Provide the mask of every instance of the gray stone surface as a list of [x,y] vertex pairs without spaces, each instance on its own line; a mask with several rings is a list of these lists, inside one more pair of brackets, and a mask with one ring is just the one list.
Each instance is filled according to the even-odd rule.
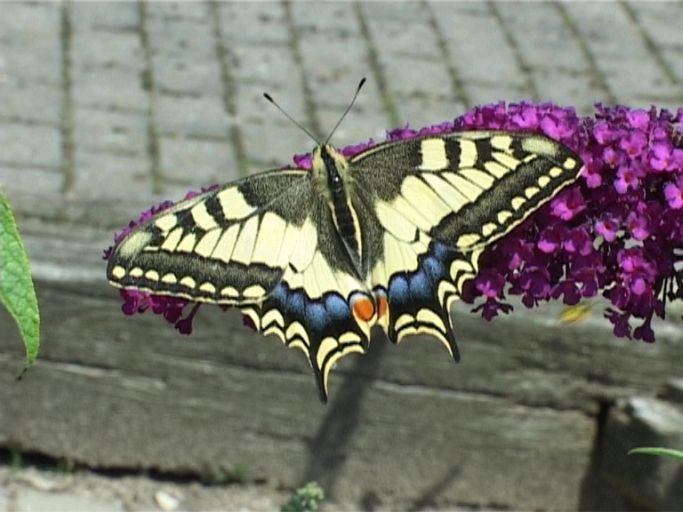
[[[115,469],[140,475],[121,480],[82,472],[60,477],[28,469],[14,472],[0,465],[0,510],[135,510],[159,508],[155,492],[180,493],[184,509],[277,509],[290,488],[317,479],[339,507],[415,509],[456,507],[532,509],[681,508],[680,472],[670,461],[642,460],[655,479],[638,480],[639,462],[621,458],[628,443],[680,443],[683,430],[678,421],[662,436],[655,417],[642,412],[680,408],[682,337],[677,317],[660,326],[658,343],[650,345],[614,340],[600,315],[577,327],[555,322],[556,309],[533,315],[520,311],[501,321],[486,324],[460,308],[455,314],[465,360],[455,369],[437,343],[418,340],[384,350],[379,343],[366,358],[343,362],[332,377],[332,403],[319,406],[309,371],[301,356],[242,330],[236,315],[203,308],[194,338],[184,339],[151,315],[130,320],[120,315],[116,294],[104,284],[101,254],[114,232],[148,205],[264,168],[290,163],[292,154],[309,151],[313,143],[260,97],[267,90],[297,119],[321,137],[333,126],[362,75],[369,78],[363,94],[333,139],[338,146],[382,138],[386,129],[409,123],[416,127],[452,118],[480,102],[525,99],[571,105],[587,115],[595,102],[683,107],[683,3],[625,2],[616,3],[294,2],[63,2],[47,3],[5,2],[0,10],[0,185],[10,197],[26,240],[43,307],[44,348],[40,362],[20,384],[12,380],[21,365],[20,343],[7,315],[0,313],[0,450],[7,448],[102,470]],[[251,485],[206,487],[189,482],[210,475],[244,477]],[[165,483],[143,475],[152,470],[173,479]]]
[[683,502],[683,468],[680,461],[651,455],[637,454],[627,455],[628,450],[638,447],[672,447],[679,448],[683,446],[683,409],[679,403],[675,405],[650,397],[633,397],[616,402],[616,406],[609,412],[603,435],[604,448],[600,462],[601,466],[600,481],[604,490],[600,506],[611,509],[652,510],[678,510]]
[[32,467],[21,469],[0,467],[0,512],[91,512],[208,511],[232,511],[255,512],[276,510],[289,499],[289,493],[275,490],[262,485],[243,484],[210,487],[191,482],[162,482],[139,476],[123,475],[113,478],[82,471],[71,472],[42,470]]

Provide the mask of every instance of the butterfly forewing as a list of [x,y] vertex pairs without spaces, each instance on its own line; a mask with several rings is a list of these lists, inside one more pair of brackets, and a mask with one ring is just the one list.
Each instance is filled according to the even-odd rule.
[[362,190],[371,190],[375,209],[386,230],[407,233],[412,226],[453,247],[464,251],[484,246],[506,234],[569,183],[575,180],[582,164],[578,156],[560,143],[540,135],[519,133],[475,131],[420,138],[380,145],[356,156],[351,160],[353,178]]
[[310,185],[303,169],[263,173],[196,196],[165,210],[134,230],[117,245],[108,263],[108,276],[111,283],[119,287],[136,289],[160,295],[170,295],[197,301],[226,304],[248,303],[260,300],[275,287],[280,280],[305,231],[308,205],[302,198],[301,191]]

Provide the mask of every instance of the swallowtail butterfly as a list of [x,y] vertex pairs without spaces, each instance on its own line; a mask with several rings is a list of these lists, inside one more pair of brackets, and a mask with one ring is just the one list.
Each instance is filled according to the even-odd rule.
[[326,400],[329,369],[343,356],[367,350],[372,326],[379,326],[394,344],[411,334],[428,333],[441,341],[455,360],[460,360],[448,308],[461,295],[465,282],[476,276],[479,257],[485,247],[504,236],[576,178],[583,163],[574,152],[555,141],[540,135],[489,131],[467,131],[382,143],[348,159],[328,143],[319,144],[312,152],[312,168],[272,170],[241,179],[179,203],[139,226],[117,245],[108,262],[107,275],[111,285],[201,302],[237,306],[263,335],[276,334],[287,346],[301,349],[312,366],[322,399]]

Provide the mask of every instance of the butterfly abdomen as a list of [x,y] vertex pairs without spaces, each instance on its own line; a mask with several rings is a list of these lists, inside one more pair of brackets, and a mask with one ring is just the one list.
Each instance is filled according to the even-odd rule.
[[322,145],[314,151],[313,162],[313,173],[320,184],[324,179],[326,187],[323,192],[328,200],[337,232],[342,239],[352,260],[353,260],[359,268],[361,258],[362,242],[358,217],[349,198],[345,177],[348,166],[348,162],[340,153],[330,146]]

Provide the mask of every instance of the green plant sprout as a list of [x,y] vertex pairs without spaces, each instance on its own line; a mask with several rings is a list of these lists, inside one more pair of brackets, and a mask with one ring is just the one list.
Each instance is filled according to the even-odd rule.
[[295,494],[286,504],[281,507],[281,512],[316,512],[318,509],[320,504],[324,498],[324,492],[317,482],[310,482],[296,490]]
[[671,458],[680,462],[683,462],[683,451],[672,449],[660,447],[640,447],[629,450],[628,454],[642,454],[659,456]]

